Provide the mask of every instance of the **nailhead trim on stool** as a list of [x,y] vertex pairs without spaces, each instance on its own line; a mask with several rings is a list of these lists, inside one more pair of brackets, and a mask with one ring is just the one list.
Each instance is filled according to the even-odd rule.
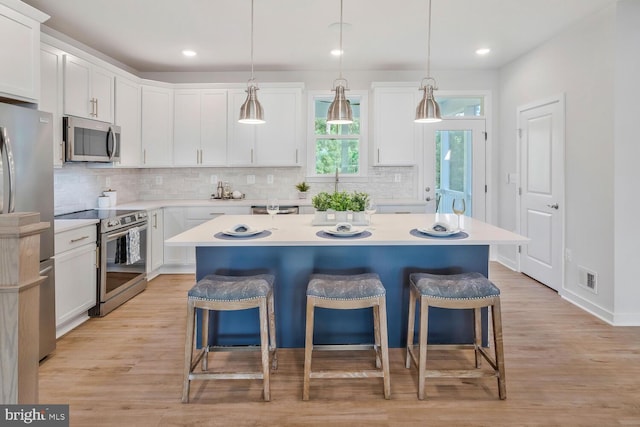
[[[190,381],[196,379],[208,380],[213,379],[263,379],[263,397],[265,401],[270,401],[270,367],[276,369],[277,365],[273,285],[275,277],[267,274],[250,276],[224,276],[211,274],[206,276],[196,283],[188,292],[188,308],[183,390],[182,402],[188,404],[189,398]],[[208,373],[208,356],[210,352],[246,349],[246,346],[216,348],[208,345],[209,326],[209,311],[228,311],[249,309],[258,307],[260,320],[260,349],[262,356],[262,371],[258,372],[238,373]],[[194,339],[197,308],[202,310],[202,349],[194,356]],[[202,366],[201,372],[196,372],[195,369],[201,360]]]
[[[338,275],[316,274],[311,275],[307,290],[307,301],[303,400],[309,400],[310,378],[358,378],[383,377],[383,382],[385,399],[389,399],[391,393],[390,388],[386,304],[386,292],[377,274],[373,273],[352,275]],[[374,329],[376,360],[376,369],[353,371],[311,371],[312,353],[314,348],[313,339],[315,307],[338,309],[356,309],[372,307],[374,320]],[[330,349],[364,349],[372,346],[356,346],[334,345]]]
[[[425,273],[414,273],[410,275],[410,298],[408,318],[408,329],[405,367],[410,368],[412,360],[419,370],[418,397],[421,401],[425,396],[425,377],[440,377],[473,378],[491,376],[497,377],[499,394],[500,399],[506,399],[506,386],[500,302],[500,290],[490,281],[479,273],[474,272],[450,275],[440,275]],[[427,345],[429,307],[435,307],[451,309],[474,309],[474,343],[470,345]],[[473,349],[475,353],[475,370],[426,370],[427,350],[434,348],[450,350]],[[482,347],[482,333],[481,310],[484,306],[491,309],[493,327],[494,357],[490,356],[486,349]],[[417,301],[420,305],[419,353],[417,358],[414,351],[415,311]],[[481,355],[493,368],[492,372],[480,371]]]

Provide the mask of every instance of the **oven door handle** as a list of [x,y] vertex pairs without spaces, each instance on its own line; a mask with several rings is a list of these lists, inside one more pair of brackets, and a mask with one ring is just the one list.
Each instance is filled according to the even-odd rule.
[[[111,234],[107,233],[105,237],[106,237],[108,241],[117,239],[124,236],[128,234],[129,230],[134,227],[130,227],[130,228],[124,231],[119,232]],[[146,224],[137,226],[141,231],[147,229],[147,224],[145,223]]]

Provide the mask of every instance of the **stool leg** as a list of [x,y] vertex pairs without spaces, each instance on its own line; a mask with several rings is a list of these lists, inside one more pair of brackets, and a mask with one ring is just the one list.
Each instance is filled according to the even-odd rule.
[[193,351],[195,323],[195,309],[192,301],[188,301],[187,312],[187,326],[185,344],[185,357],[183,377],[183,386],[182,403],[189,403],[190,381],[189,376],[191,372],[191,368],[193,355]]
[[309,400],[309,396],[310,380],[313,345],[314,312],[314,302],[312,298],[308,297],[307,298],[306,326],[305,345],[304,379],[303,388],[303,400]]
[[502,325],[501,316],[501,307],[499,298],[497,298],[492,308],[492,318],[495,352],[496,364],[498,368],[498,380],[499,396],[501,400],[506,399],[506,384],[505,369],[503,345]]
[[426,371],[427,349],[428,325],[428,319],[429,307],[428,302],[425,297],[420,297],[420,319],[419,342],[419,365],[418,367],[419,371],[418,396],[419,400],[424,400],[425,396],[425,379]]
[[385,297],[379,298],[380,302],[378,307],[373,307],[379,309],[378,321],[379,323],[379,344],[381,348],[381,353],[383,374],[384,392],[385,399],[390,399],[391,394],[390,381],[389,356],[388,355],[388,337],[387,324],[386,301]]
[[278,368],[277,349],[276,333],[275,312],[274,296],[273,292],[271,292],[268,299],[269,325],[269,337],[270,341],[269,350],[273,351],[272,360],[272,369],[275,370]]
[[480,353],[479,349],[482,345],[482,333],[481,312],[481,308],[474,308],[474,345],[475,367],[480,369],[482,357]]
[[380,368],[381,366],[380,353],[381,349],[380,344],[381,341],[380,336],[380,320],[379,316],[380,316],[379,312],[380,310],[378,304],[372,307],[373,314],[374,336],[374,340],[375,364],[376,368]]
[[411,363],[411,357],[410,348],[412,348],[414,344],[415,311],[416,303],[416,295],[412,287],[410,285],[410,295],[408,315],[407,341],[406,356],[405,367],[410,369]]
[[262,359],[263,381],[263,397],[265,401],[270,401],[270,374],[269,351],[269,324],[267,304],[267,298],[261,298],[259,309],[260,325],[260,331],[261,351]]
[[208,338],[209,336],[209,315],[210,311],[207,309],[201,309],[202,315],[202,334],[201,338],[202,342],[202,346],[204,354],[202,360],[202,370],[207,372],[208,368],[209,346]]

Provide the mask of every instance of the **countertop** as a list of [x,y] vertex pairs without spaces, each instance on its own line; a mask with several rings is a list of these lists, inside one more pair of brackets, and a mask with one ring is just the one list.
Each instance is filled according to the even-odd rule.
[[[228,199],[223,200],[217,199],[185,199],[183,200],[169,199],[164,200],[151,200],[145,201],[141,200],[133,202],[119,204],[114,208],[119,209],[133,209],[148,210],[166,207],[205,207],[212,206],[216,207],[227,206],[232,206],[249,207],[258,205],[266,205],[267,199]],[[422,206],[426,205],[426,202],[413,199],[376,199],[377,205]],[[280,206],[311,206],[311,196],[305,199],[278,199]]]
[[[166,245],[175,246],[325,246],[347,245],[351,246],[402,245],[475,245],[502,244],[523,244],[528,242],[528,238],[469,217],[462,217],[461,226],[468,235],[465,239],[445,238],[417,237],[410,234],[411,230],[418,227],[428,227],[438,220],[456,224],[456,217],[452,214],[374,214],[370,226],[354,228],[364,228],[372,234],[365,238],[323,238],[315,234],[329,226],[312,226],[313,215],[285,215],[279,216],[227,215],[220,216],[175,236],[165,241]],[[217,233],[231,229],[238,224],[245,224],[252,228],[263,229],[275,228],[269,236],[252,239],[220,239],[213,236]]]
[[54,220],[54,233],[58,233],[75,229],[83,227],[88,225],[97,224],[99,220],[97,219],[61,219],[57,220]]

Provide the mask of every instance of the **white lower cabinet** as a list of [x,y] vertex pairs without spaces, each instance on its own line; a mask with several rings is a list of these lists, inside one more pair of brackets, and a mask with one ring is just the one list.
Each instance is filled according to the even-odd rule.
[[[197,207],[170,207],[164,208],[164,240],[168,239],[176,235],[210,220],[218,216],[228,214],[243,215],[250,214],[251,208],[247,206],[235,206],[205,207],[199,206]],[[195,248],[191,247],[180,247],[164,245],[164,264],[163,271],[168,272],[178,272],[186,270],[191,271],[195,270]]]
[[147,264],[147,279],[150,280],[158,274],[158,270],[163,266],[164,260],[164,213],[162,208],[152,210],[148,211],[148,219],[149,223],[148,228],[149,231],[147,248],[148,248],[147,260],[150,260]]
[[84,227],[64,231],[55,234],[55,298],[56,320],[56,337],[60,337],[88,319],[88,309],[96,305],[97,298],[96,229],[95,223]]

